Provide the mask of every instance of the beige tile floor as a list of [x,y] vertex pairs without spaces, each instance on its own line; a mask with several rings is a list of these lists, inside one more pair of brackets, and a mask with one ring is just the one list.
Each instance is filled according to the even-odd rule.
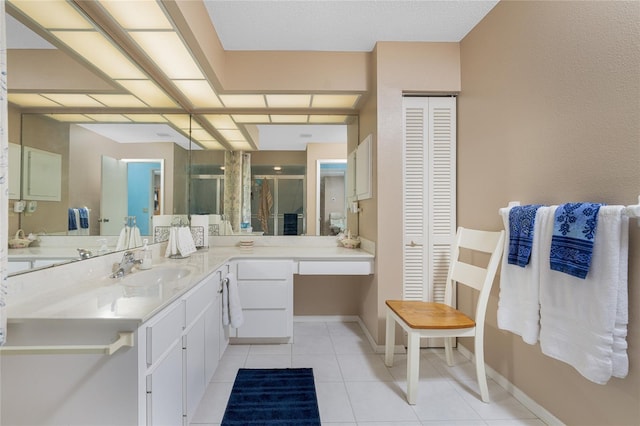
[[485,404],[479,399],[474,367],[464,356],[455,352],[455,365],[449,368],[444,360],[444,350],[424,349],[421,354],[420,375],[417,404],[413,406],[407,404],[405,397],[406,381],[406,356],[396,354],[393,367],[387,368],[384,364],[384,354],[375,354],[358,323],[324,322],[295,322],[294,327],[294,343],[274,345],[230,345],[225,353],[215,374],[191,422],[191,426],[202,425],[211,426],[220,424],[238,368],[292,368],[309,367],[313,368],[322,425],[335,426],[385,426],[390,425],[407,426],[430,425],[460,426],[501,425],[543,425],[545,424],[493,380],[489,380],[491,404]]

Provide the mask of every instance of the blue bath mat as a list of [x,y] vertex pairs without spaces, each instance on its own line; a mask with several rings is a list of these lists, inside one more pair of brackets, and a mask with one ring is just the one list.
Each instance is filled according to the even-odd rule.
[[309,368],[297,369],[239,369],[232,390],[221,425],[225,426],[244,425],[288,425],[321,426],[313,375],[313,370]]

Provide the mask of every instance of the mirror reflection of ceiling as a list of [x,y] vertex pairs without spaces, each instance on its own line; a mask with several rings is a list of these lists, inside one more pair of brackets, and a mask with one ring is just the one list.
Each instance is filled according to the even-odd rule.
[[[79,123],[110,134],[118,141],[118,126],[126,124],[125,132],[150,132],[144,139],[164,141],[159,135],[177,135],[176,144],[191,139],[199,148],[219,150],[287,149],[270,145],[267,135],[276,135],[275,140],[302,143],[323,141],[318,135],[343,128],[357,112],[367,94],[367,60],[364,52],[370,52],[378,41],[459,41],[498,2],[489,1],[434,2],[430,1],[362,1],[358,2],[294,1],[217,1],[141,0],[123,1],[7,0],[6,5],[8,16],[7,24],[9,101],[25,112],[44,113],[59,121]],[[306,125],[308,130],[280,134],[289,125]]]

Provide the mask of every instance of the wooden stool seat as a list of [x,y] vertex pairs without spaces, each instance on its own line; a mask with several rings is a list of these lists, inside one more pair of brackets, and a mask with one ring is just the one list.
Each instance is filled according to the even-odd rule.
[[475,321],[463,313],[445,304],[432,302],[392,300],[387,300],[385,304],[412,328],[419,329],[447,329],[470,328],[475,326]]

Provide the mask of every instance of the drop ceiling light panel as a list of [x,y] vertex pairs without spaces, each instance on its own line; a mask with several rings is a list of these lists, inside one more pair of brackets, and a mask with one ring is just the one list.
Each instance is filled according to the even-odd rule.
[[168,120],[160,114],[125,114],[126,117],[135,122],[144,123],[166,123]]
[[104,105],[92,98],[87,95],[81,94],[65,94],[59,93],[57,94],[45,94],[44,96],[61,105],[67,107],[104,107]]
[[146,30],[159,29],[170,30],[173,28],[159,4],[155,1],[138,1],[134,2],[128,1],[118,1],[108,0],[99,2],[125,30]]
[[128,33],[134,40],[166,75],[171,79],[205,79],[198,66],[178,35],[174,32],[170,31],[154,31],[144,32],[132,31]]
[[91,94],[90,96],[106,106],[117,108],[122,107],[143,108],[147,106],[139,99],[132,95],[120,94]]
[[151,107],[160,108],[177,107],[176,103],[169,97],[152,81],[145,79],[141,79],[139,80],[118,80],[117,82],[144,102]]
[[290,95],[265,95],[269,109],[270,108],[306,108],[310,107],[311,101],[311,95],[300,95],[292,94]]
[[236,124],[233,120],[230,115],[222,114],[207,114],[203,116],[212,126],[219,130],[225,129],[228,130],[235,130],[238,128]]
[[223,106],[219,99],[209,84],[206,80],[173,80],[173,82],[180,91],[187,97],[194,107],[203,108],[222,108]]
[[49,29],[92,29],[93,25],[89,22],[74,8],[68,3],[64,1],[50,1],[46,2],[40,1],[31,1],[24,0],[20,1],[9,1],[12,5],[20,10],[44,28]]
[[352,95],[314,95],[312,101],[312,108],[353,108],[355,105],[360,95],[350,94]]
[[61,105],[53,101],[38,94],[20,93],[8,93],[8,101],[14,103],[23,107],[60,107]]

